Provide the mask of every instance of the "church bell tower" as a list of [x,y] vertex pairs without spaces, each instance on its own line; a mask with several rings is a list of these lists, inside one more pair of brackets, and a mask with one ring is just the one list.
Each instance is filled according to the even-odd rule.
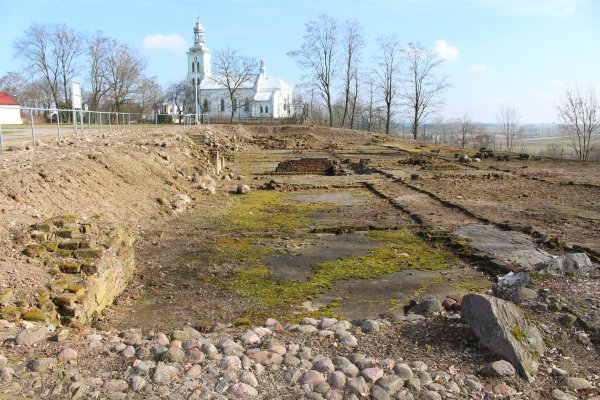
[[187,79],[189,84],[193,86],[198,82],[200,83],[206,79],[206,78],[211,76],[211,54],[208,48],[205,44],[204,29],[199,17],[194,27],[194,45],[188,49],[188,75]]

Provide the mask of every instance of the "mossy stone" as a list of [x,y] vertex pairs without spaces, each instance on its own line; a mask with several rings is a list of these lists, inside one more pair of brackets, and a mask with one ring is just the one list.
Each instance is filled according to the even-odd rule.
[[34,230],[30,232],[30,235],[33,240],[40,241],[46,241],[48,238],[48,232]]
[[62,228],[64,229],[59,229],[54,232],[58,237],[62,238],[66,238],[70,239],[78,237],[80,233],[78,229],[68,228]]
[[93,248],[89,249],[80,249],[74,252],[76,258],[79,259],[96,259],[101,258],[104,254],[104,249],[102,248]]
[[78,263],[64,263],[59,266],[61,272],[65,273],[76,274],[80,272],[81,270],[81,265]]
[[45,322],[49,319],[48,318],[45,312],[39,309],[35,308],[33,308],[24,313],[22,317],[24,320],[41,322]]
[[0,319],[10,320],[14,320],[20,318],[22,313],[21,312],[21,311],[18,307],[10,306],[9,307],[5,307],[1,309],[0,310]]
[[47,241],[49,242],[44,242],[42,245],[50,252],[56,252],[58,249],[59,242],[53,242]]
[[85,287],[81,284],[75,284],[71,285],[66,289],[70,292],[75,294],[79,297],[82,297],[85,293]]
[[78,249],[80,245],[80,241],[78,240],[64,240],[59,243],[58,246],[60,249],[69,250],[76,250]]
[[73,256],[73,252],[72,250],[58,249],[56,253],[58,256],[63,257],[69,257]]

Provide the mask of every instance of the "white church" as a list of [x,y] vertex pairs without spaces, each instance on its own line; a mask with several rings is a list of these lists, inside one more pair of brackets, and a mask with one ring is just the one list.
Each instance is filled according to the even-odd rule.
[[188,50],[188,68],[187,81],[192,89],[192,105],[188,107],[187,113],[195,114],[197,105],[197,112],[208,116],[210,121],[216,118],[226,119],[230,117],[233,105],[235,119],[254,118],[285,118],[293,115],[292,94],[293,88],[278,77],[267,75],[264,61],[262,59],[259,72],[236,91],[234,105],[231,104],[228,90],[223,86],[217,83],[217,79],[211,74],[211,52],[205,44],[204,29],[199,18],[194,28],[194,45]]

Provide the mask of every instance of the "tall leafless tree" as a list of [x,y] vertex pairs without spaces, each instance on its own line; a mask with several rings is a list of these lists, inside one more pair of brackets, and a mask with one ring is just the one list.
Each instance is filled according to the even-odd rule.
[[14,46],[15,54],[24,60],[27,69],[33,73],[42,75],[50,90],[55,104],[59,105],[68,102],[70,97],[69,88],[71,80],[81,71],[81,57],[84,52],[84,38],[80,33],[63,25],[47,25],[33,24],[24,32],[24,36],[15,41]]
[[224,50],[215,52],[213,56],[213,75],[208,78],[213,81],[228,91],[231,108],[230,122],[233,122],[236,110],[245,107],[245,101],[236,101],[236,94],[255,79],[259,68],[259,64],[257,59],[240,55],[236,49],[228,48]]
[[432,49],[426,49],[417,43],[409,43],[408,49],[402,53],[406,65],[405,70],[405,84],[401,95],[403,104],[407,108],[408,119],[411,123],[411,128],[414,140],[418,138],[419,130],[420,126],[431,116],[436,114],[444,103],[444,92],[450,86],[447,82],[447,77],[438,75],[438,71],[443,62]]
[[107,53],[103,60],[102,70],[107,84],[110,97],[116,111],[120,112],[123,106],[136,92],[140,84],[143,72],[146,66],[145,61],[132,49],[128,45],[112,40],[108,47]]
[[459,116],[456,120],[457,125],[461,135],[461,144],[462,148],[465,148],[468,140],[469,135],[473,136],[474,134],[475,126],[473,122],[469,113],[465,111],[465,113]]
[[82,62],[81,57],[85,52],[85,39],[82,34],[64,25],[57,25],[53,31],[52,38],[54,45],[54,50],[55,56],[58,61],[59,69],[59,74],[63,92],[63,98],[67,103],[70,98],[70,86],[71,82],[79,73],[82,69]]
[[506,105],[501,107],[498,117],[498,122],[500,126],[500,130],[501,134],[505,141],[506,149],[508,151],[512,151],[514,147],[516,138],[518,131],[518,124],[520,118],[512,105]]
[[113,42],[101,32],[97,31],[88,41],[87,50],[87,72],[89,84],[89,93],[88,100],[91,110],[100,110],[100,105],[104,96],[105,96],[109,89],[106,83],[106,75],[103,69],[106,65],[105,58],[109,51],[109,46]]
[[343,110],[341,122],[341,126],[344,127],[349,113],[350,113],[350,129],[353,125],[354,113],[358,89],[358,63],[360,59],[360,53],[364,44],[364,40],[361,26],[357,20],[346,21],[343,30],[342,46],[343,48],[344,65]]
[[400,64],[402,51],[399,40],[396,36],[392,35],[387,37],[378,39],[378,50],[375,61],[375,74],[376,78],[375,83],[385,107],[385,133],[390,134],[391,122],[397,100],[400,90],[400,77],[401,69]]
[[600,142],[600,104],[596,90],[592,87],[585,90],[575,87],[566,91],[561,102],[557,107],[557,111],[560,129],[569,139],[569,144],[573,149],[579,161],[587,161],[592,153],[598,146]]
[[43,76],[51,91],[55,105],[60,105],[60,99],[58,90],[59,76],[59,61],[53,56],[51,35],[51,27],[46,25],[32,24],[24,33],[23,37],[14,42],[14,47],[15,55],[23,59],[26,69],[33,73],[38,73]]
[[158,110],[165,100],[165,92],[157,80],[156,76],[148,78],[143,78],[140,83],[137,92],[137,101],[140,105],[142,113],[146,115],[146,116]]
[[325,102],[327,107],[329,120],[329,126],[333,126],[333,93],[335,80],[339,65],[337,57],[338,47],[338,29],[336,20],[329,16],[325,15],[320,15],[318,21],[312,21],[306,24],[306,32],[304,36],[304,40],[299,50],[291,51],[287,54],[295,59],[298,65],[302,67],[307,73],[307,78],[316,85],[319,93]]

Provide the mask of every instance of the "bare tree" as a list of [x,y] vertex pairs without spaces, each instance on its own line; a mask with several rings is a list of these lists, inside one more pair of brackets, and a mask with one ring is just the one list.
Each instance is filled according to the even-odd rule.
[[468,135],[473,135],[474,130],[475,126],[473,122],[469,113],[465,113],[458,117],[456,121],[461,135],[461,145],[464,149],[466,146]]
[[70,98],[70,84],[74,77],[78,75],[82,68],[81,57],[85,52],[85,41],[82,34],[64,25],[56,25],[51,36],[54,43],[53,49],[55,56],[58,61],[59,71],[58,69],[63,92],[63,98],[66,103]]
[[329,117],[329,126],[333,126],[333,106],[332,108],[334,82],[338,69],[337,50],[338,40],[338,30],[336,20],[329,16],[325,15],[320,15],[318,21],[312,21],[306,24],[306,32],[304,36],[304,41],[299,50],[291,51],[287,54],[296,60],[297,64],[307,71],[307,77],[310,81],[314,82],[320,95],[326,103]]
[[180,115],[180,119],[189,102],[191,102],[193,98],[192,87],[188,84],[186,80],[175,83],[171,84],[168,88],[166,92],[166,98],[168,101],[172,101],[175,106],[175,111]]
[[157,81],[157,77],[156,76],[142,79],[139,86],[137,95],[138,103],[140,104],[142,112],[147,115],[159,109],[165,99],[165,94],[163,89]]
[[353,80],[354,86],[350,93],[350,116],[349,127],[353,129],[355,121],[357,104],[358,103],[359,89],[358,68],[355,68],[353,75],[354,76]]
[[357,20],[346,21],[343,30],[343,42],[342,42],[344,58],[344,79],[343,110],[341,122],[341,127],[345,126],[348,114],[350,111],[350,127],[352,127],[354,117],[353,112],[356,102],[358,83],[358,62],[360,58],[360,53],[364,45],[364,41],[361,26]]
[[125,44],[112,40],[108,48],[106,55],[103,60],[103,64],[102,69],[111,99],[116,111],[120,112],[122,107],[136,92],[139,87],[142,75],[146,65],[144,60]]
[[557,107],[557,111],[560,129],[569,139],[569,144],[574,150],[579,161],[585,161],[589,160],[590,156],[598,145],[600,132],[600,104],[597,93],[593,87],[583,91],[577,88],[567,90],[561,102]]
[[24,33],[23,37],[15,41],[14,46],[15,54],[23,59],[27,69],[36,74],[41,74],[49,87],[55,104],[57,105],[68,102],[70,81],[78,74],[81,68],[81,57],[83,53],[83,35],[64,25],[45,25],[33,24]]
[[393,35],[387,37],[378,39],[378,52],[375,60],[376,64],[375,68],[376,86],[383,102],[385,106],[385,133],[389,134],[394,107],[400,90],[400,67],[401,51],[400,43],[397,37]]
[[42,75],[51,91],[55,105],[60,104],[60,98],[58,93],[59,71],[59,61],[53,56],[51,36],[52,37],[51,27],[47,25],[32,24],[24,33],[23,37],[14,42],[14,46],[15,56],[23,58],[26,69],[34,73],[38,73]]
[[377,93],[377,89],[375,81],[373,74],[368,74],[366,80],[364,84],[366,95],[365,102],[363,110],[363,119],[366,123],[367,131],[370,132],[372,131],[375,117],[376,113],[376,108],[375,101]]
[[498,117],[498,121],[500,128],[501,133],[504,138],[507,151],[512,151],[515,143],[515,139],[518,131],[518,125],[519,117],[516,112],[513,106],[507,105],[501,107],[500,112]]
[[98,31],[88,40],[87,51],[87,72],[90,85],[88,102],[91,110],[99,110],[101,102],[109,89],[106,80],[106,75],[103,69],[106,65],[105,58],[108,53],[111,42],[109,38],[104,36],[102,32]]
[[403,54],[406,65],[406,70],[405,85],[402,94],[403,105],[408,108],[408,119],[411,123],[411,128],[414,140],[418,138],[419,128],[428,117],[436,114],[444,103],[444,92],[450,86],[447,82],[446,76],[439,76],[438,71],[443,62],[431,49],[425,49],[417,43],[409,43],[409,48]]
[[27,80],[21,73],[13,71],[7,71],[4,75],[0,76],[0,90],[9,94],[17,99],[21,101],[20,98],[27,85]]
[[213,75],[208,78],[228,91],[231,108],[230,122],[233,122],[236,110],[245,107],[245,103],[241,101],[237,101],[236,93],[237,93],[255,79],[259,66],[258,59],[239,55],[237,50],[230,48],[224,50],[215,52],[213,59]]

